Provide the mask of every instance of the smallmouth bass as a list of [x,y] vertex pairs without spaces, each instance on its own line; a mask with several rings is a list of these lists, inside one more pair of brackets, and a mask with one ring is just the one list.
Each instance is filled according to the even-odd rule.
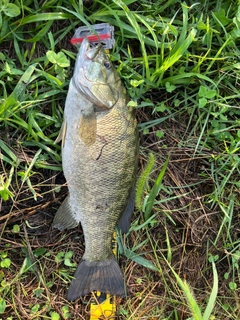
[[133,110],[127,107],[128,98],[124,87],[118,74],[103,49],[101,44],[91,47],[86,37],[81,45],[76,61],[74,72],[70,83],[64,111],[64,121],[57,141],[62,140],[62,159],[63,171],[68,184],[69,194],[58,210],[53,222],[53,226],[61,230],[75,228],[80,222],[83,228],[85,243],[85,252],[78,266],[68,291],[67,300],[74,300],[93,291],[98,291],[120,296],[124,296],[124,279],[119,266],[112,252],[112,237],[117,224],[123,232],[128,232],[131,217],[134,207],[134,193],[138,154],[138,135],[136,119]]

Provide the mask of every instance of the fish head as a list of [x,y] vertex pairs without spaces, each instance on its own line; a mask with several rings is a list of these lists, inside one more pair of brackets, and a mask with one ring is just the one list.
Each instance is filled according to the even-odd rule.
[[97,107],[104,109],[110,109],[115,105],[119,98],[121,91],[122,86],[120,78],[112,64],[107,55],[103,49],[101,43],[94,46],[90,44],[87,38],[85,38],[81,45],[77,58],[74,71],[73,80],[76,87],[81,93]]

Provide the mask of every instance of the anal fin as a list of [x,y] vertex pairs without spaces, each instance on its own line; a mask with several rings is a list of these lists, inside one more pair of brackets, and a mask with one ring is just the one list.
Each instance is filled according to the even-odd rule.
[[53,226],[54,228],[58,228],[59,230],[70,229],[75,227],[78,226],[79,222],[79,221],[76,220],[75,213],[73,212],[69,202],[69,196],[67,196],[67,197],[61,205],[58,210],[54,218],[53,222]]

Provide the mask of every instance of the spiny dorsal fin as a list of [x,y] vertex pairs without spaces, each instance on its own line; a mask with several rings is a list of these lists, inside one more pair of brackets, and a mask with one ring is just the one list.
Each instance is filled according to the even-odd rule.
[[58,135],[55,141],[54,142],[54,143],[58,143],[58,142],[62,141],[62,147],[64,147],[66,134],[67,126],[67,124],[65,120],[64,119]]

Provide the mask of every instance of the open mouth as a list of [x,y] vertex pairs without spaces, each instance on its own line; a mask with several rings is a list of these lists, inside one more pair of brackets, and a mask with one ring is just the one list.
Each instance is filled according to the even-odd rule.
[[98,54],[102,48],[102,44],[101,43],[95,44],[90,44],[88,41],[85,52],[85,57],[90,60],[93,60]]

